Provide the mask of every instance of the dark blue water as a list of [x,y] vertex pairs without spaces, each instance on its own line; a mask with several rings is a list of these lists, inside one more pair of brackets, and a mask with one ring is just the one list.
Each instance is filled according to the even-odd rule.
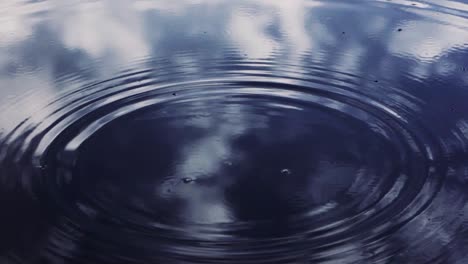
[[193,1],[145,0],[47,1],[1,0],[0,13],[0,264],[119,263],[131,264],[176,263],[391,263],[468,264],[468,1],[429,1],[225,1],[205,0]]

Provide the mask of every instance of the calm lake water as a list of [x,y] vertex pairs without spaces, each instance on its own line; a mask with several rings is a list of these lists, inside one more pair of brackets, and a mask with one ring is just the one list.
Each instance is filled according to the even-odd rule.
[[109,264],[312,263],[467,264],[468,258],[468,2],[439,0],[415,1],[308,1],[135,0],[62,1],[58,0],[0,0],[0,264],[47,264],[76,263]]

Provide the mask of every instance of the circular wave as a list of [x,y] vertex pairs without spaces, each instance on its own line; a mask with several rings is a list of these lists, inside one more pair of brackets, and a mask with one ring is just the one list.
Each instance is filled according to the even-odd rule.
[[[197,263],[300,263],[341,259],[389,263],[414,257],[415,261],[433,263],[444,260],[443,249],[417,255],[418,245],[432,238],[424,250],[441,248],[437,232],[450,223],[457,227],[463,220],[463,214],[441,216],[437,207],[447,202],[448,193],[454,193],[458,175],[454,169],[467,152],[460,151],[468,145],[462,127],[444,139],[422,116],[425,102],[384,80],[373,80],[316,66],[310,67],[272,63],[267,60],[247,61],[234,59],[204,63],[202,68],[190,63],[172,67],[158,67],[160,61],[146,61],[147,69],[124,71],[120,76],[65,92],[7,134],[1,144],[0,169],[4,188],[11,192],[27,192],[46,214],[47,222],[54,222],[47,229],[44,258],[48,260],[82,257],[89,263],[170,263],[174,261]],[[455,199],[453,210],[462,210],[465,202]]]

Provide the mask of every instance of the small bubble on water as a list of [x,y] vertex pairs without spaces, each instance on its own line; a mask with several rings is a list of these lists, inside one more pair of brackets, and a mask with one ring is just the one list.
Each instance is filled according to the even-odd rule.
[[284,168],[286,169],[282,169],[281,172],[283,175],[290,175],[292,173],[290,169]]
[[182,182],[186,184],[193,182],[194,180],[195,179],[191,178],[186,177],[188,178],[184,178],[183,177]]

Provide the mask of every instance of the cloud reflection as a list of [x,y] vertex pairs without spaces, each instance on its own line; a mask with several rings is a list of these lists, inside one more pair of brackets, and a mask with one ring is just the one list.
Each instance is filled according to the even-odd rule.
[[[309,99],[309,103],[320,105],[367,123],[382,117],[366,114],[359,103],[386,110],[393,123],[413,128],[421,124],[432,127],[445,149],[456,162],[447,168],[450,173],[448,181],[434,200],[427,196],[439,182],[429,182],[421,192],[422,199],[434,202],[430,207],[421,206],[421,212],[400,227],[404,230],[391,238],[389,244],[381,246],[380,250],[400,250],[404,245],[415,251],[400,253],[414,261],[427,252],[443,253],[443,246],[458,242],[461,223],[466,220],[465,212],[448,225],[442,218],[451,210],[445,205],[455,202],[459,209],[466,200],[463,190],[466,174],[464,155],[467,143],[466,106],[468,76],[463,72],[468,54],[467,19],[459,13],[467,10],[466,4],[450,1],[444,1],[442,16],[437,11],[437,3],[428,4],[400,1],[373,3],[360,9],[347,2],[293,1],[158,1],[82,1],[63,2],[53,1],[29,2],[3,1],[0,6],[0,100],[2,115],[0,119],[1,137],[5,138],[16,126],[29,117],[30,127],[41,123],[60,109],[47,108],[50,102],[74,91],[84,96],[83,85],[109,79],[118,72],[117,84],[132,86],[137,92],[142,82],[121,77],[130,72],[141,71],[162,83],[183,69],[183,79],[194,81],[217,80],[213,72],[224,71],[234,80],[243,74],[256,72],[263,74],[258,80],[285,79],[282,85],[290,85],[291,90],[283,91],[278,87],[244,90],[243,97],[248,92],[291,100]],[[185,119],[182,128],[168,125],[165,129],[183,130],[184,126],[207,132],[183,146],[178,153],[171,153],[175,165],[167,170],[168,185],[152,187],[150,198],[185,202],[179,208],[186,220],[201,223],[227,223],[237,220],[247,221],[259,216],[268,217],[282,209],[286,211],[318,204],[340,206],[333,199],[335,194],[362,187],[357,182],[388,173],[391,164],[383,162],[377,170],[366,170],[356,165],[377,158],[371,155],[358,156],[360,146],[370,153],[373,144],[346,141],[350,134],[337,135],[338,141],[326,141],[330,133],[309,131],[303,122],[329,120],[318,112],[308,116],[301,114],[305,106],[289,106],[282,101],[268,106],[292,112],[286,127],[275,119],[280,115],[274,111],[253,110],[245,105],[235,103],[219,106],[225,115],[216,113],[213,102],[208,100],[195,103],[199,116]],[[279,185],[300,190],[298,195],[289,196],[275,189],[249,189],[218,176],[230,175],[272,175]],[[360,101],[350,97],[348,104],[335,100],[313,97],[297,87],[312,79],[313,88],[344,98],[349,90],[367,95]],[[285,158],[293,157],[307,165],[303,173],[312,179],[298,177],[295,181],[287,181],[281,172],[290,170]],[[388,206],[401,191],[398,186],[411,179],[406,175],[399,175],[398,181],[379,206]],[[299,149],[300,137],[320,139],[298,157],[287,146]],[[191,178],[191,183],[178,185],[179,191],[168,196],[165,189],[176,179]],[[147,209],[141,197],[127,196],[105,189],[111,193]],[[373,130],[387,139],[394,133],[379,123],[373,123]],[[255,200],[256,191],[287,198],[271,201]],[[247,186],[263,186],[263,182],[252,176],[240,179]],[[432,242],[424,247],[419,247],[420,234],[426,234]],[[26,208],[34,208],[34,198],[26,198],[19,203]],[[348,147],[347,153],[327,153],[333,147]],[[275,167],[270,172],[265,153],[271,154]],[[238,205],[247,202],[252,204],[253,211],[245,211]],[[342,119],[330,124],[345,132]],[[40,212],[29,210],[30,218],[41,218]],[[82,249],[71,245],[68,251],[78,254]],[[181,116],[185,114],[182,108],[168,113]],[[315,160],[341,160],[340,165]],[[145,175],[148,185],[156,185],[151,176]],[[79,203],[79,210],[90,212],[88,208]],[[276,136],[255,137],[259,132]],[[358,175],[363,176],[356,181],[348,175]],[[236,163],[245,166],[242,170],[235,167]],[[138,186],[145,197],[145,187]],[[261,165],[251,163],[258,158]],[[269,129],[274,129],[275,133],[265,133]],[[280,225],[274,231],[283,232]],[[109,90],[115,82],[109,82]],[[93,212],[93,218],[101,217]]]

